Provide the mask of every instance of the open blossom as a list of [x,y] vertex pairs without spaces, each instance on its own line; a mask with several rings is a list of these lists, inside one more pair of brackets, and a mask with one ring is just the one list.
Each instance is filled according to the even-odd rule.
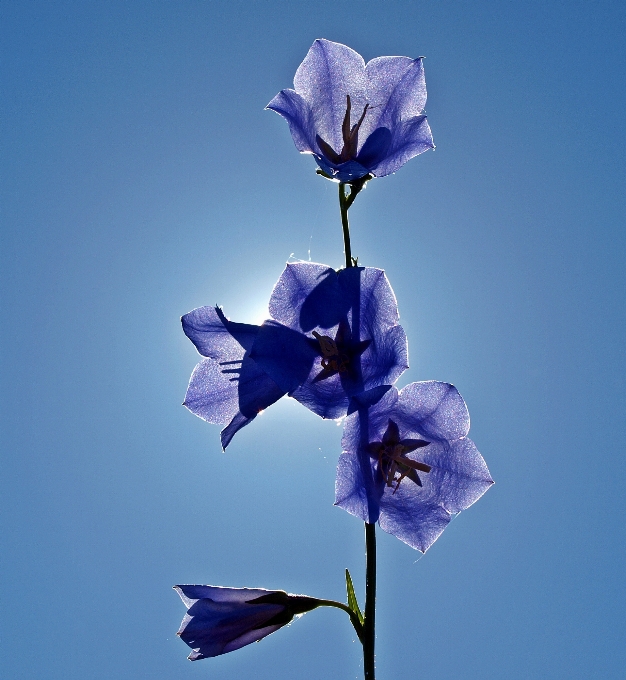
[[312,154],[320,167],[327,175],[342,182],[351,182],[370,174],[379,177],[393,173],[414,156],[434,147],[431,131],[423,111],[426,101],[426,90],[422,58],[394,57],[379,57],[366,63],[359,54],[347,46],[319,38],[314,43],[294,76],[294,89],[284,89],[266,106],[286,118],[296,148],[302,153]]
[[252,421],[259,412],[274,403],[286,393],[250,358],[250,350],[259,330],[259,326],[229,321],[219,308],[203,307],[194,310],[181,318],[183,330],[196,347],[199,353],[206,358],[197,364],[192,374],[183,404],[193,413],[210,423],[226,425],[221,434],[222,447],[225,449],[237,431]]
[[322,418],[338,418],[348,414],[351,397],[381,385],[393,384],[408,366],[407,337],[400,325],[396,299],[384,272],[374,268],[352,267],[338,272],[325,265],[310,263],[294,263],[287,265],[274,288],[269,305],[271,319],[260,326],[229,321],[218,307],[200,307],[182,317],[183,330],[204,358],[193,370],[183,405],[196,415],[211,423],[226,425],[221,434],[222,447],[226,448],[237,431],[249,423],[262,411],[288,393]]
[[469,415],[464,401],[454,386],[443,382],[427,381],[409,384],[398,393],[395,387],[383,388],[357,396],[354,400],[355,410],[346,420],[342,442],[343,451],[337,469],[335,504],[368,523],[378,522],[382,529],[394,535],[412,547],[425,552],[444,530],[453,515],[467,508],[483,495],[493,482],[485,462],[472,441],[466,436],[469,430]]
[[199,585],[179,585],[174,587],[188,610],[177,633],[193,651],[188,658],[193,661],[228,653],[265,637],[291,622],[294,617],[316,608],[319,604],[319,600],[302,595],[292,595],[285,592],[260,589],[233,588]]
[[317,414],[325,418],[338,418],[347,414],[352,396],[381,385],[394,383],[408,366],[408,352],[406,335],[400,325],[396,299],[383,270],[366,267],[353,267],[337,271],[325,265],[305,262],[287,264],[273,291],[269,306],[271,319],[261,325],[249,355],[280,388]]

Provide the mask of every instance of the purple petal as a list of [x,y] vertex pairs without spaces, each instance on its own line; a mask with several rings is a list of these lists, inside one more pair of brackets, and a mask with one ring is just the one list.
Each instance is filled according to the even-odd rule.
[[396,382],[399,377],[408,367],[408,343],[405,332],[401,326],[397,325],[390,328],[384,333],[376,333],[372,339],[372,343],[361,357],[361,367],[364,389],[367,390],[377,386]]
[[431,466],[431,472],[424,476],[428,478],[429,485],[436,490],[437,501],[449,512],[455,514],[469,507],[482,496],[493,483],[490,473],[483,458],[472,441],[466,437],[445,445],[434,443],[409,456]]
[[[347,371],[339,375],[341,386],[348,399],[373,388],[394,383],[398,378],[408,367],[408,344],[404,330],[398,325],[390,328],[373,326],[369,333],[367,328],[362,333],[369,343],[367,348],[360,357],[356,357],[352,360],[353,366]],[[346,414],[348,405],[345,398],[341,404],[342,412],[337,416]],[[319,362],[313,366],[312,377],[321,366]]]
[[285,89],[278,93],[265,108],[275,111],[287,121],[296,148],[302,153],[321,153],[315,140],[316,134],[315,123],[311,108],[301,95],[290,89]]
[[421,115],[425,107],[427,95],[422,58],[414,59],[406,57],[380,57],[370,61],[366,66],[366,73],[368,81],[368,98],[372,111],[368,113],[361,129],[364,135],[370,135],[376,128],[383,127],[392,129],[402,121]]
[[243,350],[250,349],[259,327],[254,325],[231,322],[224,315],[220,308],[206,306],[194,310],[183,316],[181,320],[184,332],[194,344],[201,355],[221,361],[235,360],[243,356]]
[[346,96],[350,94],[355,122],[361,114],[366,102],[367,79],[365,73],[365,62],[358,53],[344,45],[323,39],[315,41],[295,74],[294,85],[296,92],[304,98],[311,108],[317,133],[338,152],[342,150],[343,144],[341,128],[345,114],[347,101]]
[[262,626],[285,609],[281,605],[267,604],[254,605],[225,602],[218,602],[204,597],[192,604],[184,618],[177,634],[193,651],[188,658],[194,660],[216,656],[232,651],[252,642],[259,640],[281,627],[279,624],[267,627]]
[[383,530],[395,536],[415,549],[425,552],[441,534],[451,519],[450,515],[441,505],[421,501],[418,495],[422,488],[415,484],[402,482],[394,495],[388,487],[380,503],[380,513],[379,524]]
[[348,316],[351,309],[353,318],[370,330],[375,327],[396,325],[399,318],[396,298],[383,270],[374,268],[354,267],[343,269],[338,272],[327,266],[313,263],[298,262],[287,264],[271,295],[269,306],[270,315],[282,324],[308,334],[315,328],[330,329],[337,325]]
[[381,159],[378,164],[370,167],[370,171],[377,177],[385,176],[395,172],[410,159],[434,147],[431,131],[425,116],[419,116],[399,123],[392,131],[392,138],[385,158]]
[[394,389],[391,385],[382,385],[361,393],[352,397],[350,401],[350,406],[347,414],[350,415],[361,408],[368,408],[379,402],[381,399],[389,390]]
[[338,463],[335,488],[335,505],[343,509],[367,523],[373,523],[379,520],[379,504],[384,488],[382,483],[375,484],[370,464],[365,458],[349,453],[342,453]]
[[[338,272],[323,265],[307,263],[295,263],[287,265],[272,293],[269,307],[271,316],[288,328],[282,330],[284,341],[276,334],[278,325],[267,322],[259,332],[251,354],[277,384],[314,412],[325,418],[337,418],[346,415],[351,397],[371,388],[393,383],[408,366],[408,351],[405,333],[397,323],[399,317],[395,295],[383,271],[375,268],[351,267]],[[313,332],[335,338],[340,327],[347,329],[345,349],[351,359],[340,373],[323,374],[321,354],[313,338]],[[290,337],[296,330],[302,335]]]
[[234,588],[205,585],[178,585],[173,587],[181,598],[187,608],[191,607],[198,599],[208,598],[216,602],[245,603],[256,598],[270,594],[280,592],[263,589],[239,588]]
[[239,410],[237,383],[232,381],[222,371],[222,367],[212,359],[204,359],[194,368],[183,404],[193,413],[209,423],[216,424],[227,424]]
[[[408,353],[406,336],[401,326],[394,326],[383,332],[377,328],[371,343],[362,355],[353,359],[355,366],[346,373],[336,373],[322,380],[316,379],[322,370],[321,359],[318,355],[314,361],[307,379],[295,390],[289,394],[322,418],[335,419],[346,415],[349,409],[351,397],[379,386],[387,386],[394,381],[408,368]],[[271,366],[264,364],[264,368],[275,378]]]
[[[371,332],[374,327],[379,328],[383,326],[392,326],[398,323],[399,317],[396,297],[383,270],[369,267],[365,268],[353,267],[339,272],[338,277],[347,297],[352,301],[360,298],[361,317],[360,322]],[[356,308],[356,302],[352,304]]]
[[[356,452],[361,447],[370,442],[381,441],[388,426],[388,422],[390,418],[399,424],[402,438],[406,438],[402,425],[398,421],[397,405],[399,392],[395,387],[391,386],[367,409],[371,401],[368,396],[379,397],[378,390],[383,388],[376,388],[354,398],[354,402],[362,402],[366,407],[346,418],[344,426],[344,430],[341,445],[344,452]],[[367,413],[367,419],[363,419],[362,412]]]
[[[315,159],[321,169],[333,179],[339,182],[350,182],[361,178],[370,173],[369,166],[363,161],[362,163],[360,157],[356,160],[352,160],[339,164],[335,164],[331,162],[323,156],[315,154]],[[379,163],[378,156],[376,156],[375,162]]]
[[260,641],[263,638],[280,629],[283,625],[273,625],[248,631],[226,645],[223,650],[223,653],[234,651],[254,642]]
[[290,393],[297,389],[308,377],[314,361],[318,355],[313,348],[312,344],[303,334],[272,321],[267,321],[261,326],[250,355],[257,363],[280,387],[286,393]]
[[466,436],[470,427],[470,419],[466,404],[456,388],[452,384],[435,381],[424,381],[412,383],[404,387],[399,394],[399,402],[403,427],[412,434],[417,433],[427,439],[448,440],[453,440]]
[[292,397],[321,417],[327,419],[336,419],[345,415],[348,409],[350,397],[346,392],[339,374],[335,374],[324,380],[315,382],[314,378],[321,369],[319,362],[317,362],[308,380],[291,394]]
[[224,450],[236,432],[249,423],[263,410],[285,395],[286,391],[279,388],[276,384],[253,360],[246,356],[241,356],[240,360],[218,363],[211,359],[206,359],[200,362],[193,371],[183,404],[194,414],[212,424],[229,424],[222,432],[222,446]]
[[310,263],[288,263],[273,290],[269,304],[270,315],[282,324],[295,330],[307,333],[317,327],[327,329],[337,325],[348,312],[349,302],[343,299],[335,270],[325,265]]
[[357,156],[358,162],[370,171],[384,161],[388,155],[392,142],[392,133],[388,128],[380,127],[373,131],[371,135],[366,140]]
[[220,440],[222,448],[225,451],[228,446],[237,432],[252,421],[255,417],[247,417],[238,411],[229,423],[220,433]]

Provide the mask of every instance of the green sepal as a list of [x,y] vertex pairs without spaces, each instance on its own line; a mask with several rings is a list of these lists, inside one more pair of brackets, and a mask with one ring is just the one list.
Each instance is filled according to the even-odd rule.
[[333,181],[337,181],[335,179],[320,168],[315,169],[316,174],[317,174],[329,180]]
[[356,615],[361,625],[365,622],[359,606],[358,601],[355,594],[352,579],[350,573],[348,569],[345,570],[346,583],[347,599],[347,603],[349,607]]

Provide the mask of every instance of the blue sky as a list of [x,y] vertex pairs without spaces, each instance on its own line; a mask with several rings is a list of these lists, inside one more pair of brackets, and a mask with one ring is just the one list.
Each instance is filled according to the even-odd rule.
[[268,587],[342,600],[344,567],[350,567],[358,592],[363,590],[362,524],[332,504],[341,429],[285,398],[237,435],[226,455],[219,448],[219,429],[194,417],[180,405],[198,355],[180,330],[179,317],[196,306],[219,303],[235,321],[262,320],[271,290],[289,256],[341,266],[342,246],[335,186],[315,175],[313,160],[296,153],[284,121],[262,108],[281,89],[292,85],[293,73],[316,37],[347,43],[368,59],[382,55],[426,56],[427,110],[437,149],[409,162],[396,175],[372,181],[351,210],[353,252],[363,264],[385,268],[397,296],[412,363],[399,385],[428,378],[453,382],[469,404],[474,438],[497,483],[477,504],[455,519],[425,557],[379,530],[378,677],[440,680],[621,678],[625,662],[625,497],[624,113],[625,15],[621,2],[321,2],[25,2],[4,4],[2,11],[2,418],[2,674],[11,679],[361,678],[359,645],[341,611],[312,612],[277,634],[233,654],[192,664],[175,633],[185,610],[170,586],[181,583]]

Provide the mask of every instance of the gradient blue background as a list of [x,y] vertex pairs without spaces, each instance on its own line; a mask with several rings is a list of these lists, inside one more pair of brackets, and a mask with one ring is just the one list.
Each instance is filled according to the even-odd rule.
[[625,12],[623,3],[606,1],[242,2],[31,2],[24,0],[2,6],[2,589],[1,675],[12,680],[361,678],[360,648],[343,613],[332,610],[313,612],[259,644],[213,660],[186,662],[187,647],[174,635],[185,610],[170,586],[177,583],[259,586],[343,599],[343,568],[350,567],[360,594],[363,587],[362,525],[332,504],[341,429],[285,398],[237,435],[226,455],[220,452],[218,431],[180,406],[197,354],[180,330],[179,316],[199,305],[220,303],[233,320],[262,320],[272,287],[290,255],[340,267],[343,256],[335,185],[315,176],[313,159],[297,155],[284,121],[263,108],[278,90],[292,85],[293,74],[315,37],[347,43],[368,59],[381,55],[427,55],[428,113],[437,149],[409,162],[397,175],[371,182],[352,210],[353,250],[361,263],[385,268],[397,294],[412,364],[399,383],[432,378],[455,383],[472,414],[472,433],[497,482],[484,498],[454,521],[425,557],[379,531],[378,678],[438,680],[621,679],[626,661],[625,587],[625,321],[624,290]]

